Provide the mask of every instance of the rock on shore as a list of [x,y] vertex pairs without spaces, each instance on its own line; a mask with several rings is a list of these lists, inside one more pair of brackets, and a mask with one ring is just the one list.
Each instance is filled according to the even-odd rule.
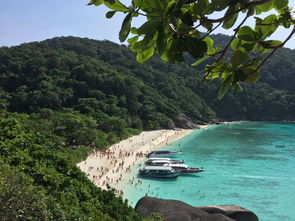
[[233,205],[217,206],[210,206],[194,207],[190,205],[180,201],[174,200],[168,200],[150,197],[147,196],[140,199],[135,206],[135,210],[140,214],[145,217],[150,217],[152,213],[157,213],[161,214],[165,221],[221,221],[258,221],[258,217],[252,212],[248,210],[238,206]]

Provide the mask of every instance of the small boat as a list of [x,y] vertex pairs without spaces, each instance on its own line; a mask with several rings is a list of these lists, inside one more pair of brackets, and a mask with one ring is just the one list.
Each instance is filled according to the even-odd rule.
[[286,147],[286,145],[275,145],[275,147]]
[[185,164],[166,164],[163,166],[171,166],[175,171],[183,174],[184,173],[197,173],[204,172],[204,169],[202,168],[192,168],[189,166]]
[[179,176],[180,173],[173,169],[172,167],[168,166],[145,166],[144,168],[139,170],[139,175],[149,177],[166,178],[173,178]]
[[169,164],[181,164],[185,162],[182,160],[173,160],[169,158],[149,158],[146,162],[145,160],[145,165],[164,166],[162,165]]
[[161,150],[157,151],[152,151],[152,152],[148,154],[148,158],[166,157],[175,157],[180,154],[182,153],[180,152],[171,151],[165,150]]

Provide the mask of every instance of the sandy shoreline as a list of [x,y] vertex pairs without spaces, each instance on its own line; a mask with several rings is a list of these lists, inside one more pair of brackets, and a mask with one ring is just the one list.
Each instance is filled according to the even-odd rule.
[[119,195],[125,194],[119,185],[125,180],[130,179],[131,175],[131,168],[139,163],[150,151],[155,150],[187,135],[194,130],[165,130],[145,131],[138,135],[129,138],[111,146],[108,150],[94,152],[88,156],[86,160],[79,163],[77,165],[81,170],[87,174],[88,178],[98,186],[106,190],[108,185],[116,189],[117,189]]

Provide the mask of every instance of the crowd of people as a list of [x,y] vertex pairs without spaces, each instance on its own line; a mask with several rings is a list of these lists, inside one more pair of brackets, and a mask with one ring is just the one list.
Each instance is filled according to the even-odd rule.
[[[130,138],[112,146],[106,150],[98,150],[94,149],[92,153],[88,157],[83,166],[84,170],[88,176],[96,185],[102,187],[100,188],[106,189],[110,186],[116,189],[118,195],[124,196],[123,190],[121,190],[120,182],[124,179],[128,183],[131,185],[139,185],[143,182],[139,179],[135,179],[131,172],[131,168],[135,166],[139,166],[139,161],[147,156],[149,152],[158,147],[159,146],[164,146],[170,142],[174,135],[178,135],[179,131],[168,132],[163,131],[159,134],[157,134],[153,137],[143,134]],[[83,170],[81,164],[80,168]]]

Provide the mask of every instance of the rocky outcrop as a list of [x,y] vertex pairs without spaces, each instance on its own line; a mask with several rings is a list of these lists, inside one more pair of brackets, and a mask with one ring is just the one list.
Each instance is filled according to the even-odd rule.
[[240,221],[258,221],[258,217],[252,212],[239,206],[235,205],[223,205],[219,206],[213,205],[209,205],[211,206],[196,207],[210,214],[222,214],[235,220]]
[[197,129],[199,128],[198,124],[206,124],[203,122],[197,121],[192,119],[184,114],[180,114],[175,121],[175,123],[174,121],[176,127],[186,129]]
[[194,207],[183,202],[175,200],[168,200],[150,197],[147,196],[140,199],[135,206],[135,210],[144,217],[149,218],[152,213],[157,213],[161,214],[165,221],[221,221],[258,221],[257,216],[252,212],[242,208],[238,206],[216,206],[198,207]]

